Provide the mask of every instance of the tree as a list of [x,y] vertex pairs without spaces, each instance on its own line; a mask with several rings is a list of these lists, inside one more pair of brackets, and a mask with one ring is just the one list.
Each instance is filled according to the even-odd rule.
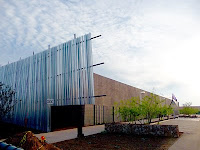
[[144,120],[147,120],[147,123],[150,124],[153,118],[159,118],[159,121],[163,116],[167,116],[173,113],[173,109],[172,107],[167,105],[163,105],[164,100],[160,100],[159,96],[156,95],[152,93],[148,96],[146,96],[140,101],[139,97],[134,97],[130,99],[126,100],[122,100],[118,103],[115,104],[116,110],[115,108],[115,113],[121,116],[124,122],[125,121],[135,121],[141,119],[142,119],[144,123]]
[[163,105],[159,105],[158,110],[158,112],[159,122],[161,119],[162,121],[164,116],[168,116],[172,114],[174,113],[172,112],[174,112],[172,107],[169,105],[165,105],[167,104]]
[[158,117],[158,116],[161,112],[162,102],[164,102],[160,100],[159,96],[156,95],[152,93],[148,96],[145,96],[142,101],[141,104],[142,115],[147,119],[147,123],[150,124],[152,120],[152,118],[154,118]]
[[14,106],[16,103],[17,102],[13,100],[15,100],[15,91],[10,88],[11,87],[4,85],[1,81],[0,84],[0,122],[3,118],[4,117],[11,117],[11,113],[10,115],[11,110],[13,110]]
[[172,112],[174,112],[172,107],[170,106],[172,105],[164,105],[163,108],[163,114],[164,116],[168,116],[172,114],[174,113]]
[[190,102],[185,102],[187,103],[183,104],[183,108],[179,110],[180,114],[190,115],[193,114],[197,114],[199,111],[199,109],[195,108],[193,108],[191,107],[192,103]]
[[118,103],[115,103],[115,108],[116,106],[115,113],[116,114],[121,116],[123,121],[132,121],[132,122],[137,120],[140,115],[140,101],[139,97],[133,97],[133,98],[126,100],[122,100]]
[[141,115],[140,100],[140,98],[138,97],[134,97],[130,99],[128,105],[129,103],[130,117],[131,122],[132,121],[136,121]]

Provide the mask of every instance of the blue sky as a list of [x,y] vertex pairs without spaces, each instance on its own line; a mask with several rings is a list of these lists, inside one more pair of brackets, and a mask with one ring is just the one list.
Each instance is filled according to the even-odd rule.
[[105,76],[148,91],[154,90],[156,93],[170,98],[173,92],[181,104],[191,101],[193,105],[200,105],[199,85],[200,83],[200,71],[199,67],[200,61],[200,46],[199,42],[200,36],[200,0],[123,0],[125,1],[117,0],[113,1],[103,0],[47,0],[43,1],[35,0],[25,0],[21,1],[11,0],[0,0],[0,17],[1,21],[0,28],[0,64],[3,65],[32,55],[33,51],[37,53],[47,49],[48,45],[55,46],[59,44],[72,39],[75,32],[77,37],[90,32],[94,36],[101,34],[101,38],[93,40],[93,55],[94,63],[105,62],[105,64],[94,69],[95,72]]

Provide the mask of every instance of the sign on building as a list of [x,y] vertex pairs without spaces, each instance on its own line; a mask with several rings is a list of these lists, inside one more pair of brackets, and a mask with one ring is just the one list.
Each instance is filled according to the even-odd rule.
[[50,104],[48,105],[53,104],[54,104],[54,99],[47,99],[47,104]]

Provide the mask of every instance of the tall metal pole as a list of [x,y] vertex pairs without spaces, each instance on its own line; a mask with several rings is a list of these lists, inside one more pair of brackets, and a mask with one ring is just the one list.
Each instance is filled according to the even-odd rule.
[[84,105],[80,105],[79,112],[78,123],[78,127],[77,131],[78,131],[77,137],[80,138],[80,137],[84,137],[83,130],[82,130],[84,123]]

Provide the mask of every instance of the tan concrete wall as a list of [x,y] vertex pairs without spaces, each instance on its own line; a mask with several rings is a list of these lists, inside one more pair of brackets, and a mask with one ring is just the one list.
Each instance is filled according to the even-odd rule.
[[[137,88],[131,86],[114,80],[110,79],[94,73],[94,95],[107,95],[104,97],[95,98],[95,105],[102,105],[109,106],[113,106],[115,102],[119,102],[120,100],[124,100],[129,99],[133,97],[142,97],[146,96],[150,94],[150,92]],[[165,103],[169,105],[171,102],[171,100],[167,98],[160,96],[164,101],[165,98]],[[140,93],[144,91],[146,93],[142,94]]]
[[[97,124],[109,123],[113,122],[113,107],[115,102],[119,102],[121,100],[125,100],[129,99],[133,97],[142,97],[146,96],[150,94],[150,92],[137,88],[131,86],[114,80],[110,79],[94,73],[94,95],[107,95],[104,97],[95,98],[95,106],[93,105],[85,105],[85,116],[84,121],[85,126]],[[168,104],[168,106],[171,102],[171,100],[160,96],[164,101],[165,98],[165,100],[164,104]],[[114,121],[117,122],[121,121],[120,117],[114,114]],[[139,94],[144,91],[145,93],[143,94]]]

